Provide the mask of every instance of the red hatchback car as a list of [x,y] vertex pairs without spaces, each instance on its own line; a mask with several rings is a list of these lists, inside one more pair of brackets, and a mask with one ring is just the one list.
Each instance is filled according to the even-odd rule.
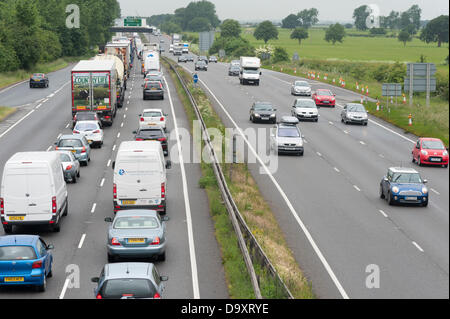
[[448,163],[449,159],[448,151],[441,140],[436,138],[419,138],[412,152],[412,162],[416,162],[420,166],[424,164],[431,165],[438,165],[444,167],[448,167]]
[[335,107],[335,94],[333,94],[330,90],[326,89],[318,89],[312,94],[312,98],[315,102],[317,106],[328,106]]

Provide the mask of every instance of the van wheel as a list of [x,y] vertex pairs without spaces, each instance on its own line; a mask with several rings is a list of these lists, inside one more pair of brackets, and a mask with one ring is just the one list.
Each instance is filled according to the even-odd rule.
[[77,176],[79,179],[80,177],[80,171],[78,171]]
[[68,199],[66,202],[66,207],[65,208],[62,216],[67,216],[68,214]]
[[52,229],[52,231],[57,233],[60,232],[60,225],[58,221],[58,224],[54,225]]
[[3,225],[4,232],[7,234],[13,233],[12,232],[12,226],[10,225]]

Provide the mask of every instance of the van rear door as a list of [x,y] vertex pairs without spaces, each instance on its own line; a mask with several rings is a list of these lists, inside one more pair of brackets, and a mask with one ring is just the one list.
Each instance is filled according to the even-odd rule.
[[25,195],[28,194],[28,190],[27,175],[24,169],[20,168],[8,168],[5,175],[3,183],[3,194],[5,209],[5,215],[6,221],[18,221],[25,220],[25,217],[28,212],[28,197]]
[[56,196],[53,191],[54,187],[49,170],[49,167],[45,166],[41,167],[34,167],[27,170],[28,184],[28,191],[29,197],[27,221],[36,221],[51,220],[52,216],[52,197]]

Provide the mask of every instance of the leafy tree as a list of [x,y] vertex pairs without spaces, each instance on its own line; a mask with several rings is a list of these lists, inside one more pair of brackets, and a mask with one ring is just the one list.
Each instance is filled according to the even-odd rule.
[[386,17],[384,17],[384,27],[392,29],[396,29],[399,27],[400,23],[400,13],[392,10],[388,16]]
[[273,25],[271,21],[266,20],[260,23],[255,30],[253,36],[258,40],[263,40],[267,44],[268,41],[272,39],[278,39],[278,32],[277,28]]
[[402,30],[398,35],[398,39],[401,43],[402,41],[405,47],[406,46],[406,42],[408,42],[412,41],[412,36],[408,31],[404,30]]
[[293,31],[290,36],[291,39],[296,39],[299,41],[299,45],[300,45],[302,40],[305,39],[307,39],[309,37],[307,29],[303,27],[299,27],[294,30]]
[[386,29],[382,28],[371,28],[369,32],[372,35],[386,35]]
[[326,30],[325,37],[325,41],[330,42],[331,42],[334,46],[336,42],[341,42],[342,44],[344,36],[346,35],[344,27],[341,24],[337,23],[336,24],[330,25]]
[[221,36],[226,37],[239,37],[241,32],[241,27],[238,21],[232,19],[228,19],[224,21],[220,27],[221,31]]
[[315,7],[310,9],[306,9],[301,11],[297,14],[298,20],[300,22],[299,26],[300,25],[306,28],[310,28],[313,25],[318,23],[318,11]]
[[347,29],[349,29],[353,28],[353,24],[349,23],[348,23],[343,26]]
[[211,29],[211,25],[208,19],[204,17],[195,17],[188,25],[188,29],[195,32],[199,32],[208,31]]
[[289,61],[289,56],[285,48],[279,47],[275,47],[272,63],[276,63],[284,61]]
[[161,30],[166,33],[171,34],[176,33],[180,33],[182,30],[180,26],[180,25],[170,21],[166,21],[168,22],[164,22],[161,26]]
[[440,48],[442,42],[447,43],[449,42],[449,15],[442,15],[434,19],[429,22],[422,31],[420,38],[423,41],[427,43],[433,42],[437,42]]
[[294,14],[290,14],[282,20],[282,28],[290,29],[294,29],[295,28],[299,25],[298,16]]
[[367,5],[362,5],[354,10],[353,15],[353,17],[355,21],[355,27],[359,30],[365,30],[367,29],[366,20],[369,15],[369,12],[365,11],[367,10]]

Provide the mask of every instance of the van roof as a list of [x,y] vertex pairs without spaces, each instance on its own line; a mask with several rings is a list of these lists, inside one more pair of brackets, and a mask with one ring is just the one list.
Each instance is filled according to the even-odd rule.
[[161,145],[159,141],[125,141],[120,144],[120,146],[118,152],[125,151],[129,151],[142,150],[144,151],[157,150],[161,149]]
[[23,161],[30,162],[47,162],[52,161],[59,158],[59,155],[54,152],[20,152],[15,154],[7,161],[10,162],[25,162]]

